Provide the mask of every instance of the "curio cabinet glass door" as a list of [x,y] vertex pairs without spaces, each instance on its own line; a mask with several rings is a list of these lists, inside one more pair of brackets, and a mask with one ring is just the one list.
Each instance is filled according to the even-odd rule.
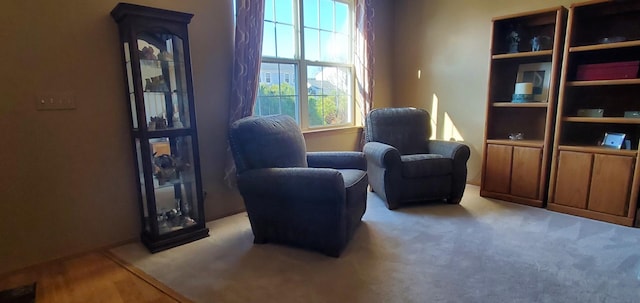
[[119,28],[124,69],[126,94],[131,117],[131,132],[139,194],[141,221],[141,239],[151,252],[155,252],[199,239],[209,235],[204,221],[203,198],[200,170],[188,41],[187,26],[194,15],[124,3],[119,3],[111,13]]

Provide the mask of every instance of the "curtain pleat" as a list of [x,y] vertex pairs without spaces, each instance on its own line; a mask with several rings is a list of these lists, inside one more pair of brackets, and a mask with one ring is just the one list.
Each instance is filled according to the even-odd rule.
[[258,89],[259,74],[261,59],[264,19],[264,0],[237,0],[238,5],[237,10],[235,38],[234,64],[231,97],[229,109],[229,124],[230,124],[241,118],[252,115],[252,111],[255,103]]
[[[244,117],[251,116],[256,100],[258,90],[263,36],[265,0],[237,0],[237,7],[233,72],[232,84],[229,104],[228,125]],[[225,172],[225,179],[228,185],[235,186],[235,167],[232,156],[228,147],[228,153]]]
[[[355,60],[356,80],[356,99],[362,121],[373,106],[374,69],[375,59],[373,49],[375,37],[374,28],[374,15],[373,0],[355,0],[356,14]],[[363,148],[365,137],[363,134],[360,141],[360,147]]]

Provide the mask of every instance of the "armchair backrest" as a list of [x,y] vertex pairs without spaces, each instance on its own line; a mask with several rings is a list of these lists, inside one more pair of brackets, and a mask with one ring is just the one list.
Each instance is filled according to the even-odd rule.
[[254,116],[243,118],[232,123],[229,132],[229,141],[235,164],[237,173],[241,173],[246,170],[262,168],[307,167],[306,152],[306,147],[303,135],[295,120],[289,116],[283,115],[258,117]]
[[426,110],[408,107],[403,108],[381,108],[370,111],[366,117],[365,124],[365,134],[366,142],[381,142],[392,146],[399,150],[402,155],[407,154],[424,153],[428,152],[427,147],[425,143],[431,135],[430,118],[429,114]]

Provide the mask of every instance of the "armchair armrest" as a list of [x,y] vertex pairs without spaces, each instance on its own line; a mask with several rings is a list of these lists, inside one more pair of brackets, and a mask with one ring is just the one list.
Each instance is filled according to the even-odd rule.
[[268,201],[296,201],[296,203],[311,204],[327,204],[327,201],[345,201],[345,191],[344,182],[340,172],[334,169],[324,168],[266,168],[246,171],[238,175],[238,186],[241,193],[245,198],[254,197]]
[[398,165],[401,163],[400,153],[396,148],[390,145],[378,142],[369,142],[364,145],[363,151],[365,155],[368,162],[379,167],[385,167],[389,166],[393,164]]
[[363,152],[307,152],[307,161],[309,167],[320,168],[349,169],[355,169],[366,170],[366,159]]
[[455,160],[453,161],[462,161],[466,163],[470,156],[470,150],[468,146],[464,144],[454,141],[430,140],[428,144],[429,153],[435,154],[439,154],[445,157],[450,158]]
[[452,181],[452,188],[450,197],[448,199],[448,203],[459,203],[463,195],[466,184],[467,172],[467,162],[470,156],[470,150],[468,146],[459,142],[451,141],[433,140],[429,142],[429,149],[430,153],[437,153],[452,159],[453,164]]

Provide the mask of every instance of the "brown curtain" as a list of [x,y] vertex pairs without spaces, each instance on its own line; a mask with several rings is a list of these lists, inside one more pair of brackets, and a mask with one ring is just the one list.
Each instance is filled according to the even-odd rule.
[[[237,4],[234,59],[232,85],[229,103],[228,125],[244,117],[251,116],[256,99],[258,90],[262,45],[264,21],[264,13],[265,5],[264,0],[237,0]],[[226,164],[225,179],[229,185],[235,184],[235,168],[232,157],[229,150]]]
[[[374,15],[373,0],[355,0],[356,18],[355,51],[356,89],[356,99],[360,114],[363,122],[365,117],[372,108],[373,104],[374,70],[374,66],[375,60],[373,52],[373,45],[375,37],[374,30]],[[361,138],[361,149],[364,144],[364,134]]]

